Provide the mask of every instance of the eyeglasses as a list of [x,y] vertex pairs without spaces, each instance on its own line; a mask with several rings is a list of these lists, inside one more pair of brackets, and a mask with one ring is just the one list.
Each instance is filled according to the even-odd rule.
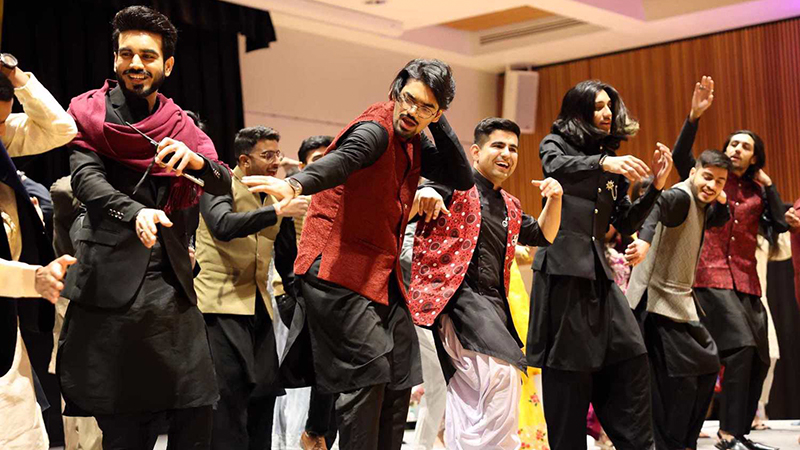
[[410,95],[406,93],[402,93],[400,97],[400,102],[404,110],[411,111],[415,109],[419,118],[424,120],[429,119],[435,115],[437,111],[429,106],[425,106],[420,104]]
[[267,151],[263,153],[263,157],[264,156],[266,160],[271,161],[277,158],[277,159],[281,159],[283,155],[281,151],[280,150],[276,150],[274,151]]

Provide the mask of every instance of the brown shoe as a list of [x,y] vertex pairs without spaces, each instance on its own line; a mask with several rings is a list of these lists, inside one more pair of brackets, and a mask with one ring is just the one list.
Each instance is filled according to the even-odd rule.
[[326,444],[325,440],[323,436],[312,436],[305,431],[301,434],[300,441],[300,445],[302,449],[307,450],[328,450]]

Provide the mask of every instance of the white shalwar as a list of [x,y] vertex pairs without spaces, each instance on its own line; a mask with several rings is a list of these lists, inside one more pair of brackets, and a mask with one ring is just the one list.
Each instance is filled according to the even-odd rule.
[[36,398],[33,375],[28,355],[18,329],[14,360],[10,369],[4,376],[0,377],[0,449],[7,450],[46,450],[50,447],[42,417],[42,412]]
[[518,407],[522,390],[520,373],[513,365],[496,358],[464,349],[458,339],[452,322],[447,315],[441,315],[439,333],[444,347],[456,371],[448,383],[445,422],[445,443],[447,448],[453,450],[512,450],[521,448],[521,441],[518,435]]

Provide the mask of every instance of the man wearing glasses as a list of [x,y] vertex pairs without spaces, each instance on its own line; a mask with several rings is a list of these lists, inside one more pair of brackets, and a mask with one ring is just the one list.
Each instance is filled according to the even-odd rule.
[[[420,175],[459,190],[468,190],[474,183],[469,163],[457,138],[442,115],[455,95],[455,85],[450,67],[441,61],[417,59],[410,62],[399,73],[390,86],[390,101],[372,105],[337,136],[323,158],[287,180],[270,177],[249,177],[244,180],[253,190],[273,194],[284,203],[302,194],[315,194],[305,222],[295,267],[298,278],[298,300],[287,345],[289,361],[291,353],[304,350],[296,339],[303,328],[309,332],[316,386],[323,392],[339,395],[335,402],[341,449],[400,449],[411,388],[422,381],[418,346],[415,329],[405,302],[398,255]],[[419,134],[427,127],[431,130],[435,144]]]
[[282,217],[299,217],[305,214],[309,204],[306,198],[293,199],[287,206],[280,208],[271,195],[253,193],[239,180],[246,175],[275,176],[280,164],[279,133],[272,128],[257,126],[240,130],[235,137],[234,145],[237,161],[230,194],[216,195],[205,193],[200,200],[201,219],[197,234],[196,257],[201,270],[195,280],[199,308],[204,314],[221,397],[214,412],[211,449],[271,449],[273,411],[277,390],[278,358],[272,324],[273,310],[267,284],[274,241],[279,231]]

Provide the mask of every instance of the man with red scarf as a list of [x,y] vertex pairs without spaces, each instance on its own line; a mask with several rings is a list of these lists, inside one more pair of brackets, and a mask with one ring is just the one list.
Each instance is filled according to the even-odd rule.
[[[323,157],[302,171],[286,180],[269,177],[248,177],[244,179],[254,190],[270,193],[286,202],[300,194],[314,194],[306,219],[294,270],[299,280],[298,297],[283,365],[292,360],[292,348],[305,324],[310,339],[316,387],[323,393],[338,394],[335,404],[341,449],[400,449],[411,389],[422,381],[418,346],[415,329],[406,305],[399,263],[400,246],[412,207],[420,175],[459,190],[469,190],[474,183],[468,161],[458,140],[443,116],[456,92],[450,67],[441,61],[417,59],[410,62],[401,70],[390,87],[390,101],[373,104],[337,136]],[[436,145],[419,134],[427,127],[433,136]]]
[[[66,406],[64,415],[95,416],[103,432],[103,449],[153,448],[164,418],[170,421],[170,448],[209,449],[213,405],[219,396],[203,317],[197,307],[188,248],[187,216],[183,210],[196,204],[202,189],[183,174],[203,181],[205,191],[218,196],[231,192],[230,172],[218,162],[213,143],[175,103],[157,91],[173,68],[177,31],[165,16],[148,8],[133,5],[118,12],[113,21],[114,68],[118,79],[72,99],[69,110],[79,128],[70,162],[74,195],[86,208],[75,227],[77,264],[68,272],[63,296],[71,300],[59,343],[58,374]],[[158,142],[157,148],[136,129]]]

